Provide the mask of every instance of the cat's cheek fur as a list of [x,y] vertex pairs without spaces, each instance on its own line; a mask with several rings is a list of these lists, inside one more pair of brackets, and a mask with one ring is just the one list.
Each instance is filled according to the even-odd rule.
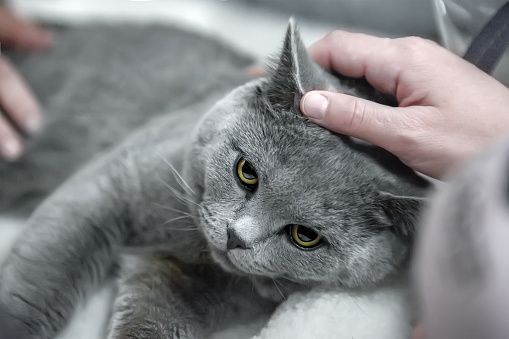
[[217,250],[221,251],[226,249],[226,237],[224,236],[225,232],[222,232],[222,227],[215,227],[209,222],[204,218],[202,218],[200,223],[202,232],[207,240],[209,246]]
[[340,266],[334,268],[335,273],[338,273],[340,282],[346,286],[353,287],[375,285],[381,281],[400,272],[407,262],[409,249],[407,244],[404,243],[391,232],[387,230],[365,240],[363,243],[354,244],[346,251],[349,253],[344,259]]
[[275,237],[246,250],[237,249],[226,252],[221,259],[223,266],[234,266],[246,274],[276,278],[282,277],[298,283],[314,286],[345,286],[353,288],[373,285],[398,272],[406,260],[408,249],[392,233],[387,231],[371,237],[364,242],[347,245],[342,243],[341,248],[331,249],[328,244],[315,249],[308,250],[296,248],[287,238]]
[[254,275],[258,275],[273,278],[284,277],[293,281],[315,285],[321,281],[325,281],[330,280],[329,273],[330,268],[336,266],[333,264],[337,259],[331,256],[327,258],[323,253],[327,248],[318,248],[315,250],[301,250],[294,246],[289,240],[282,236],[273,236],[265,241],[257,244],[251,249],[243,250],[237,249],[228,251],[227,256],[234,265],[244,272]]
[[238,268],[234,265],[232,263],[225,252],[215,250],[211,250],[211,255],[214,261],[218,264],[226,271],[233,274],[240,275],[246,275],[246,272],[243,271]]

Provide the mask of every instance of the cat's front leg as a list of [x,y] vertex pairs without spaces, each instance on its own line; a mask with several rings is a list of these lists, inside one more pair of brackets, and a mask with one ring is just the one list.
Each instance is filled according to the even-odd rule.
[[213,263],[201,264],[186,264],[171,258],[157,258],[153,257],[128,257],[124,259],[123,272],[119,281],[119,290],[114,306],[108,339],[124,339],[128,338],[145,339],[203,338],[226,320],[233,321],[240,320],[239,315],[249,318],[261,313],[273,311],[274,303],[263,300],[253,289],[248,279],[230,275]]
[[35,338],[40,339],[53,338],[66,323],[74,311],[75,306],[91,286],[101,283],[115,261],[116,249],[123,244],[129,231],[119,213],[125,210],[123,201],[118,198],[107,172],[96,173],[92,178],[80,177],[64,186],[42,205],[29,220],[27,226],[3,263],[0,272],[0,339]]
[[204,333],[200,329],[201,318],[192,308],[191,304],[182,293],[193,285],[189,277],[184,275],[176,262],[169,260],[163,260],[150,257],[141,258],[132,256],[128,256],[123,259],[121,275],[118,282],[118,293],[115,301],[108,339],[137,339],[202,338]]

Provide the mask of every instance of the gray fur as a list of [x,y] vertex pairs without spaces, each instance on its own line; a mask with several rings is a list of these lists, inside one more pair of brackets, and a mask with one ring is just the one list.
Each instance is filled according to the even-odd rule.
[[[328,89],[354,94],[366,93],[366,88],[347,87],[313,63],[305,51],[295,26],[291,22],[279,61],[268,78],[255,80],[235,89],[214,105],[223,89],[243,78],[230,55],[222,66],[211,67],[212,75],[223,77],[208,87],[206,98],[193,88],[195,105],[161,116],[148,124],[111,152],[92,162],[62,185],[33,213],[22,236],[3,265],[0,274],[0,310],[8,315],[0,321],[0,328],[12,327],[27,338],[50,338],[64,326],[79,300],[93,286],[101,283],[120,261],[119,291],[110,328],[109,338],[181,338],[206,336],[226,314],[237,314],[240,307],[259,312],[270,308],[291,292],[317,286],[356,288],[379,285],[404,271],[411,243],[416,213],[427,184],[393,156],[381,149],[328,131],[311,123],[300,114],[298,103],[303,93],[312,89]],[[324,245],[307,251],[294,246],[284,228],[291,224],[300,224],[314,229],[325,238]],[[235,166],[241,155],[254,165],[259,176],[259,185],[255,192],[247,192],[235,178]],[[226,250],[227,227],[232,227],[249,248]],[[160,89],[146,97],[142,86],[141,93],[130,99],[163,102],[181,96],[170,93],[160,98]],[[123,263],[119,258],[126,251],[135,254],[134,264]],[[116,93],[104,101],[105,105],[118,99]],[[249,297],[245,290],[255,287],[255,295]],[[225,288],[225,282],[235,285],[234,289]]]
[[77,29],[55,28],[55,45],[47,51],[33,54],[21,54],[2,50],[13,62],[30,84],[45,109],[45,123],[42,132],[26,141],[26,155],[15,163],[7,163],[0,160],[0,211],[21,214],[29,212],[46,196],[74,172],[100,152],[111,149],[134,130],[153,118],[192,104],[199,98],[204,101],[211,97],[224,95],[228,90],[249,80],[243,69],[251,64],[252,60],[215,41],[170,27],[125,25],[111,26],[84,26]]

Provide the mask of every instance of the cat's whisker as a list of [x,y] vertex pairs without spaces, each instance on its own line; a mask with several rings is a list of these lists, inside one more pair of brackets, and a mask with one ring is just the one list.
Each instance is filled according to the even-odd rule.
[[178,183],[184,190],[188,189],[192,194],[196,195],[196,194],[186,182],[184,179],[169,161],[159,153],[156,154],[165,162],[165,163],[169,165],[172,170],[175,177]]
[[170,191],[179,201],[184,203],[185,204],[192,201],[190,199],[184,196],[177,190],[169,184],[160,178],[159,177],[159,181],[166,187],[170,190]]
[[405,196],[400,195],[396,195],[392,193],[383,191],[380,191],[380,194],[387,196],[388,196],[394,199],[407,200],[412,200],[424,202],[428,202],[430,200],[426,197],[412,196],[411,195]]
[[[288,287],[285,283],[278,280],[273,280],[277,283],[275,284],[280,284],[278,285],[282,287],[280,288],[287,289],[288,291]],[[291,291],[291,288],[290,289]]]
[[280,294],[285,301],[286,299],[286,298],[280,289],[275,280],[276,279],[271,278],[275,286]]
[[187,216],[179,216],[181,217],[177,217],[167,220],[166,223],[172,222],[178,220],[190,218]]
[[369,319],[370,317],[358,303],[358,302],[353,299],[353,301],[360,311],[364,313]]
[[[196,194],[187,183],[183,177],[172,167],[173,168],[176,175],[176,179],[180,186],[185,190],[186,187],[189,191],[188,192],[189,194],[189,192],[196,196],[198,195]],[[184,185],[185,187],[185,188],[183,187]]]
[[283,276],[279,276],[281,277],[278,277],[278,279],[283,279],[288,281],[292,283],[300,283],[297,281],[295,281],[289,278]]
[[[189,228],[185,227],[185,223],[184,222],[180,222],[178,223],[186,228],[173,228],[172,226],[168,226],[178,220],[169,220],[165,222],[157,226],[150,229],[151,232],[162,232],[167,233],[173,231],[190,231],[188,232],[200,230],[198,229],[200,228],[195,227],[193,223],[187,223],[189,226]],[[182,217],[182,219],[188,218],[186,217]]]
[[172,231],[183,231],[181,232],[190,231],[196,231],[200,229],[196,227],[194,227],[192,228],[183,229],[173,228],[169,229]]
[[190,203],[200,207],[201,205],[198,203],[197,203],[184,195],[163,180],[159,178],[159,181],[173,193],[175,197],[185,204]]
[[200,211],[203,217],[204,215],[204,217],[212,215],[213,214],[209,211],[208,207],[204,205],[200,205],[199,213]]
[[162,227],[166,226],[171,223],[176,221],[189,218],[188,216],[181,216],[173,218],[172,218],[166,221],[160,225],[156,229],[156,231],[159,227],[163,228]]
[[154,202],[153,204],[156,206],[166,210],[172,211],[178,213],[179,213],[188,217],[192,219],[194,218],[194,216],[188,212],[180,210],[167,206],[161,205],[157,203]]
[[277,280],[273,279],[273,280],[277,285],[278,283],[281,287],[285,287],[285,285],[281,282]]

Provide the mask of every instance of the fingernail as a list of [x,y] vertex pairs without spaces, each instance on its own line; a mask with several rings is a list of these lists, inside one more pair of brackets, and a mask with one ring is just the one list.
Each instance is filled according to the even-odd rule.
[[8,139],[2,146],[2,152],[4,156],[7,160],[15,160],[21,156],[22,151],[22,147],[20,142],[14,139]]
[[328,108],[329,102],[328,98],[320,94],[316,93],[306,93],[302,100],[301,108],[304,114],[309,117],[313,119],[320,120],[324,118]]

